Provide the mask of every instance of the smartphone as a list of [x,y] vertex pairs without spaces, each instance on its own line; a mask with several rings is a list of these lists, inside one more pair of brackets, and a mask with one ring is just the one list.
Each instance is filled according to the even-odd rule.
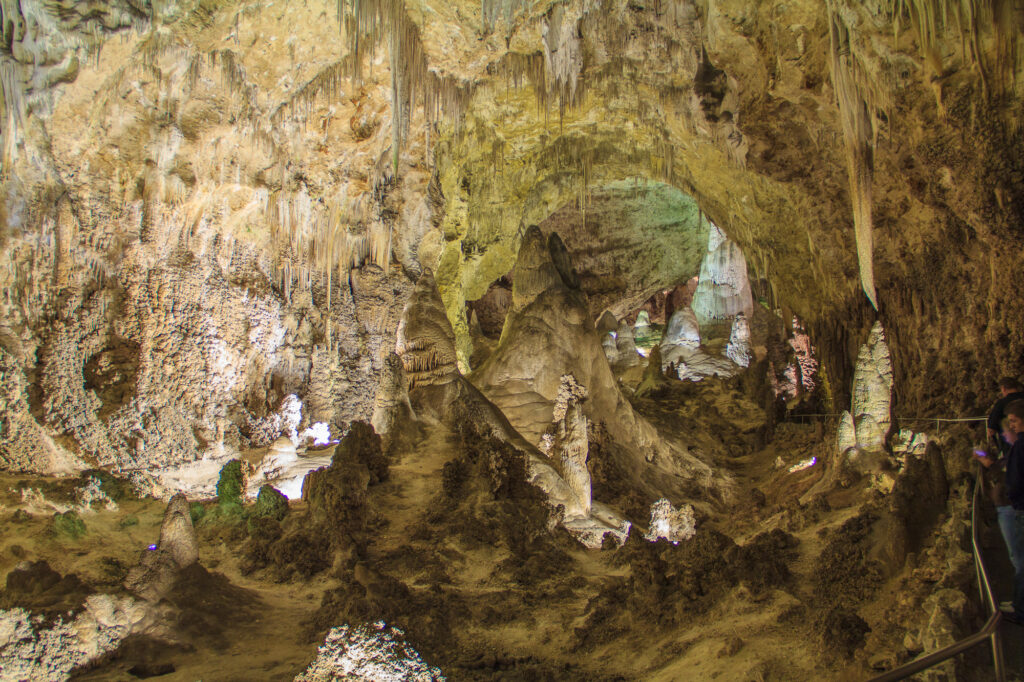
[[983,450],[974,449],[974,455],[978,457],[987,457],[987,453]]

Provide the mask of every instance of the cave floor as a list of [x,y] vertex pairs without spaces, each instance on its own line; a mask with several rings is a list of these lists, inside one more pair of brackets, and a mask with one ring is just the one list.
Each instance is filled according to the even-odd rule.
[[[758,428],[764,421],[738,393],[711,383],[670,399],[636,401],[636,407],[670,438],[686,421],[713,414],[726,455],[717,465],[729,471],[736,483],[736,500],[701,510],[697,524],[722,532],[740,543],[773,528],[791,534],[798,542],[788,562],[790,579],[765,591],[753,591],[744,584],[733,585],[705,607],[670,625],[650,621],[641,614],[616,613],[613,626],[595,625],[595,602],[619,588],[632,569],[615,561],[615,551],[586,550],[562,537],[556,565],[545,565],[547,554],[540,554],[510,574],[512,555],[507,546],[469,540],[470,534],[441,535],[423,530],[443,514],[443,471],[455,448],[452,434],[439,428],[390,465],[390,480],[376,487],[368,502],[375,516],[365,562],[372,574],[400,583],[422,603],[438,604],[438,617],[457,619],[452,638],[419,642],[411,630],[410,643],[451,679],[651,680],[866,679],[870,654],[846,659],[826,647],[814,617],[814,581],[827,534],[856,516],[867,493],[863,486],[831,489],[824,503],[800,502],[823,475],[820,465],[790,472],[791,466],[824,453],[820,430],[813,425],[780,423],[771,442],[758,448]],[[199,631],[184,635],[180,647],[155,647],[141,653],[125,650],[79,673],[76,679],[135,680],[140,660],[173,665],[165,680],[288,680],[313,661],[322,633],[325,593],[345,588],[353,574],[336,566],[310,578],[281,580],[267,570],[244,572],[245,528],[205,526],[199,523],[200,563],[258,599],[256,614],[207,638]],[[3,532],[0,542],[0,572],[6,574],[22,561],[43,559],[61,575],[75,574],[95,592],[119,592],[126,572],[158,535],[165,504],[156,500],[124,500],[117,511],[100,510],[82,515],[88,531],[79,540],[54,534],[51,509],[41,502],[24,502],[18,488],[38,487],[46,499],[59,499],[64,482],[6,475],[0,478]],[[883,583],[858,610],[873,627],[867,650],[885,646],[901,616],[893,611],[908,576],[900,574]],[[360,578],[369,593],[374,592],[375,578]],[[303,502],[292,502],[291,515],[302,511]]]

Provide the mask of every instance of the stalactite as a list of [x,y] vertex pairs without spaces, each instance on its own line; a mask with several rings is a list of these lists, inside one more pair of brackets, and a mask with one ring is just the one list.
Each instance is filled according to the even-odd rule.
[[323,97],[327,102],[334,102],[342,97],[342,84],[352,67],[349,62],[352,58],[345,58],[337,61],[322,69],[312,78],[303,85],[290,97],[278,105],[270,115],[270,120],[276,124],[283,120],[286,110],[290,118],[295,118],[297,107],[301,108],[303,114],[308,117],[309,113],[319,98]]
[[[1022,56],[1017,48],[1018,34],[1013,15],[1013,2],[1004,0],[890,0],[889,13],[892,19],[895,37],[897,41],[905,14],[918,40],[920,52],[936,79],[945,75],[940,42],[946,34],[954,33],[960,38],[961,50],[969,64],[978,69],[983,87],[988,94],[999,96],[1013,85],[1014,71]],[[992,32],[994,55],[987,55],[981,43],[983,31]]]
[[862,288],[873,306],[877,309],[877,297],[874,280],[873,263],[872,188],[874,155],[874,112],[877,107],[877,87],[871,87],[868,74],[859,63],[851,48],[850,33],[836,6],[837,0],[828,0],[830,27],[830,65],[844,136],[853,210],[855,235]]
[[503,18],[507,22],[511,22],[515,16],[525,10],[529,5],[528,0],[481,0],[481,10],[484,29],[487,33],[493,31],[499,18]]
[[406,136],[413,110],[417,103],[421,106],[428,126],[443,116],[454,123],[457,129],[475,86],[438,73],[430,68],[417,25],[409,17],[406,11],[404,0],[338,0],[338,14],[349,43],[351,60],[351,77],[360,81],[363,58],[370,56],[378,44],[386,39],[391,63],[392,93],[392,125],[394,138],[392,154],[396,164]]

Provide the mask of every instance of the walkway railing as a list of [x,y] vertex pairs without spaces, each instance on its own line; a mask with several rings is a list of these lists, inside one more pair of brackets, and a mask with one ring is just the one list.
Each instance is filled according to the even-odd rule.
[[[992,650],[995,679],[999,682],[1004,682],[1006,678],[999,628],[1002,614],[998,608],[985,567],[980,548],[978,524],[982,481],[982,477],[979,463],[972,500],[971,527],[971,542],[981,598],[989,614],[988,620],[979,631],[953,644],[922,656],[889,672],[873,678],[871,682],[888,682],[903,679],[944,662],[988,640]],[[973,419],[966,419],[962,421],[973,421]]]
[[[944,423],[981,422],[987,421],[987,416],[979,416],[977,417],[947,418],[933,417],[921,417],[917,418],[899,417],[893,417],[892,420],[897,423],[933,423],[937,425]],[[789,413],[787,412],[783,420],[811,418],[830,418],[842,416],[843,412],[825,413]]]
[[[980,548],[979,529],[980,504],[982,481],[981,465],[979,463],[972,498],[971,523],[971,544],[981,599],[989,615],[987,621],[979,631],[961,640],[933,652],[921,656],[884,674],[871,678],[871,682],[890,682],[904,679],[922,671],[936,666],[986,641],[991,645],[996,682],[1005,682],[1006,678],[999,627],[1002,617],[993,593]],[[934,423],[937,432],[943,423],[986,422],[987,416],[974,417],[948,418],[933,417],[919,418],[893,418],[894,423]],[[819,414],[787,415],[787,418],[818,418],[840,416],[834,413]]]

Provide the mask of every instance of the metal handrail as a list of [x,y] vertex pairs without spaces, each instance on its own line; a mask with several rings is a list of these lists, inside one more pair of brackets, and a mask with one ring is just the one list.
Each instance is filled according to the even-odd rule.
[[[945,423],[976,422],[987,421],[987,416],[952,418],[930,417],[904,417],[894,416],[891,421],[898,422],[921,422],[932,423],[930,422]],[[807,417],[834,417],[841,416],[844,412],[826,413],[791,413],[787,412],[784,418]]]
[[987,640],[991,643],[996,682],[1002,682],[1006,680],[999,628],[1002,615],[996,604],[979,546],[979,534],[977,522],[982,476],[979,464],[972,500],[971,524],[972,528],[971,535],[972,548],[982,601],[984,602],[990,615],[981,630],[955,643],[919,657],[893,670],[871,679],[871,682],[888,682],[904,679],[912,675],[937,665]]

